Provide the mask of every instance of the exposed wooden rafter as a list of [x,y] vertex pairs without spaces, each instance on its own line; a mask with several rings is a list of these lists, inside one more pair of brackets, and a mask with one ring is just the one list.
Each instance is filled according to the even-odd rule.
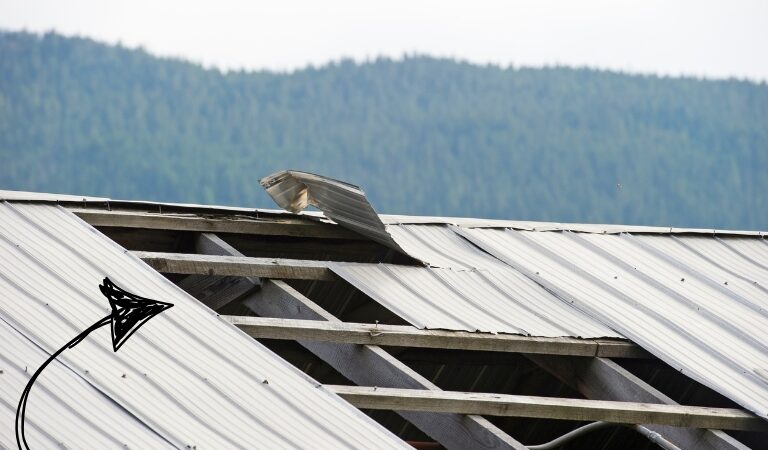
[[[440,389],[431,382],[378,346],[333,343],[299,340],[300,344],[354,383],[416,389]],[[400,415],[422,431],[449,449],[492,449],[525,450],[524,446],[481,416],[453,414],[441,414],[407,411],[397,411]],[[341,323],[340,320],[282,281],[265,280],[260,290],[253,291],[242,302],[260,316],[300,319]],[[238,251],[214,234],[204,233],[198,237],[197,251],[213,254],[240,255]]]
[[534,337],[505,334],[478,333],[459,331],[433,330],[422,330],[411,326],[315,321],[236,316],[221,316],[255,338],[287,339],[390,346],[507,352],[558,355],[585,356],[604,356],[638,358],[647,358],[651,355],[628,341],[588,340],[565,337]]
[[631,424],[660,424],[679,427],[710,428],[757,431],[768,431],[768,422],[746,411],[739,409],[608,401],[498,394],[423,390],[354,386],[334,386],[325,386],[325,388],[341,396],[359,408],[370,409],[404,410],[552,419],[587,421],[602,421]]
[[363,239],[360,235],[336,225],[307,219],[300,219],[293,217],[279,218],[271,217],[267,218],[245,217],[232,218],[231,216],[214,217],[191,214],[165,213],[155,213],[140,211],[113,211],[89,209],[71,208],[68,209],[93,226],[110,227],[139,228],[161,230],[225,233],[319,238],[350,239],[358,240]]
[[155,252],[134,251],[133,254],[140,258],[156,270],[162,273],[197,275],[256,277],[276,279],[336,280],[336,276],[328,268],[328,264],[320,261],[271,258],[256,258],[240,256],[203,255],[193,254]]

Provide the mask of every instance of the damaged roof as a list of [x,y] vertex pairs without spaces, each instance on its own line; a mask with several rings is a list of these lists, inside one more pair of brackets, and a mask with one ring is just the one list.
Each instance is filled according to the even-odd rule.
[[[397,245],[391,247],[425,263],[423,268],[370,267],[351,264],[332,264],[336,273],[417,327],[516,333],[550,336],[568,333],[575,337],[622,336],[630,339],[666,363],[762,417],[768,419],[768,246],[761,232],[723,232],[704,230],[599,225],[515,223],[466,219],[458,220],[427,218],[418,225],[404,217],[388,217],[380,225]],[[354,217],[358,212],[369,217],[372,206],[357,197],[354,203],[345,203],[343,196],[324,200],[334,205],[335,216]],[[316,186],[335,185],[335,179],[316,180],[308,188],[309,197]],[[279,191],[279,181],[270,188]]]

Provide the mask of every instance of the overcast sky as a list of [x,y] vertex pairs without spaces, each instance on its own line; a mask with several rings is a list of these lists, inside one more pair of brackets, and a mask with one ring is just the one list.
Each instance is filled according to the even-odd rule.
[[7,30],[54,31],[69,35],[80,35],[132,47],[143,46],[152,53],[183,58],[226,69],[238,68],[288,70],[347,57],[362,60],[380,55],[398,57],[408,52],[454,57],[480,63],[521,66],[561,64],[664,74],[746,78],[768,81],[768,0],[691,1],[687,0],[604,1],[600,0],[503,1],[391,0],[375,2],[336,0],[280,0],[268,2],[237,0],[198,2],[175,0],[0,0],[0,27]]

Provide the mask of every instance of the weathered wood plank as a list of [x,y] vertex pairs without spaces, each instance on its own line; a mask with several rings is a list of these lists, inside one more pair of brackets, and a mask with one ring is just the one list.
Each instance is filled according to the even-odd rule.
[[253,218],[224,216],[216,218],[191,214],[155,213],[139,211],[112,211],[72,208],[68,209],[93,226],[135,228],[203,232],[230,233],[261,235],[362,240],[361,236],[337,225],[296,218]]
[[[529,359],[589,399],[623,401],[677,405],[673,400],[608,358],[585,358],[557,357],[527,354]],[[723,450],[749,450],[747,447],[722,431],[673,427],[662,425],[643,424],[680,448],[712,449]]]
[[498,394],[387,388],[360,386],[344,386],[328,385],[324,388],[336,393],[360,408],[373,409],[421,411],[519,417],[588,421],[602,421],[631,424],[659,424],[682,427],[731,429],[768,432],[768,422],[746,411],[739,409],[608,401]]
[[[595,340],[586,340],[564,337],[553,338],[524,336],[505,334],[475,333],[462,331],[422,330],[411,326],[353,323],[322,322],[311,320],[299,320],[235,316],[221,316],[255,338],[287,339],[389,346],[435,348],[448,349],[581,356],[597,356],[603,341]],[[629,342],[611,342],[610,352],[618,357],[635,357],[646,354],[637,349],[635,345]]]
[[317,261],[269,258],[253,258],[241,256],[227,256],[135,251],[131,252],[160,273],[169,273],[195,275],[238,276],[280,279],[332,280],[337,279],[324,262]]
[[[299,343],[350,380],[358,384],[417,389],[427,389],[440,390],[437,386],[378,346],[319,342],[300,340]],[[408,411],[396,411],[405,419],[448,449],[507,449],[524,450],[525,447],[484,418],[476,415],[442,414]],[[302,319],[340,323],[340,320],[282,281],[265,280],[260,290],[256,290],[247,296],[243,303],[260,316]],[[199,237],[198,250],[219,254],[224,250],[236,255],[240,254],[215,235],[204,233]]]

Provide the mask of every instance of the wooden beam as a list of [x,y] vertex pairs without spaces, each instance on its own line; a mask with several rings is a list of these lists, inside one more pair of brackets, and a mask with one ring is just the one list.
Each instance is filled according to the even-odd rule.
[[326,263],[318,261],[269,258],[255,258],[240,256],[226,256],[134,251],[133,254],[161,273],[169,273],[195,275],[237,276],[276,279],[338,280],[328,267]]
[[179,287],[190,293],[194,292],[196,297],[200,301],[213,310],[219,310],[238,298],[243,296],[258,286],[261,283],[254,283],[251,278],[241,277],[225,277],[198,275],[190,275],[177,283]]
[[[313,320],[300,320],[237,316],[222,316],[222,318],[232,323],[253,337],[262,338],[316,341],[372,345],[505,352],[581,356],[600,356],[604,340],[586,340],[564,337],[551,338],[522,336],[507,334],[476,333],[463,331],[425,330],[410,326],[354,323],[325,322]],[[629,342],[609,342],[608,353],[620,357],[649,357],[648,353]]]
[[[606,358],[587,358],[557,357],[527,354],[526,357],[589,399],[668,404],[677,406],[676,402],[613,361]],[[749,450],[749,448],[722,431],[674,427],[662,425],[643,424],[680,448],[712,449],[723,450]]]
[[768,432],[768,422],[746,411],[738,409],[607,401],[498,394],[387,388],[355,386],[341,386],[329,385],[324,387],[341,396],[359,408],[370,409],[424,411],[443,413],[454,413],[584,421],[603,421],[628,424],[660,424],[680,427],[713,428]]
[[[300,340],[299,343],[351,381],[358,384],[417,389],[440,390],[437,386],[378,346],[320,342]],[[396,411],[405,419],[448,449],[507,449],[524,450],[525,446],[518,442],[481,416],[454,414],[441,414],[407,411]],[[282,281],[265,280],[261,288],[249,294],[243,303],[259,316],[290,318],[340,323],[340,320]],[[215,253],[224,251],[234,255],[240,254],[216,235],[204,233],[198,239],[198,250]]]
[[263,218],[227,215],[220,218],[191,214],[155,213],[140,211],[113,211],[73,208],[68,209],[93,226],[137,228],[182,231],[228,233],[280,236],[344,239],[360,240],[364,238],[357,234],[337,225],[293,217],[279,218]]

